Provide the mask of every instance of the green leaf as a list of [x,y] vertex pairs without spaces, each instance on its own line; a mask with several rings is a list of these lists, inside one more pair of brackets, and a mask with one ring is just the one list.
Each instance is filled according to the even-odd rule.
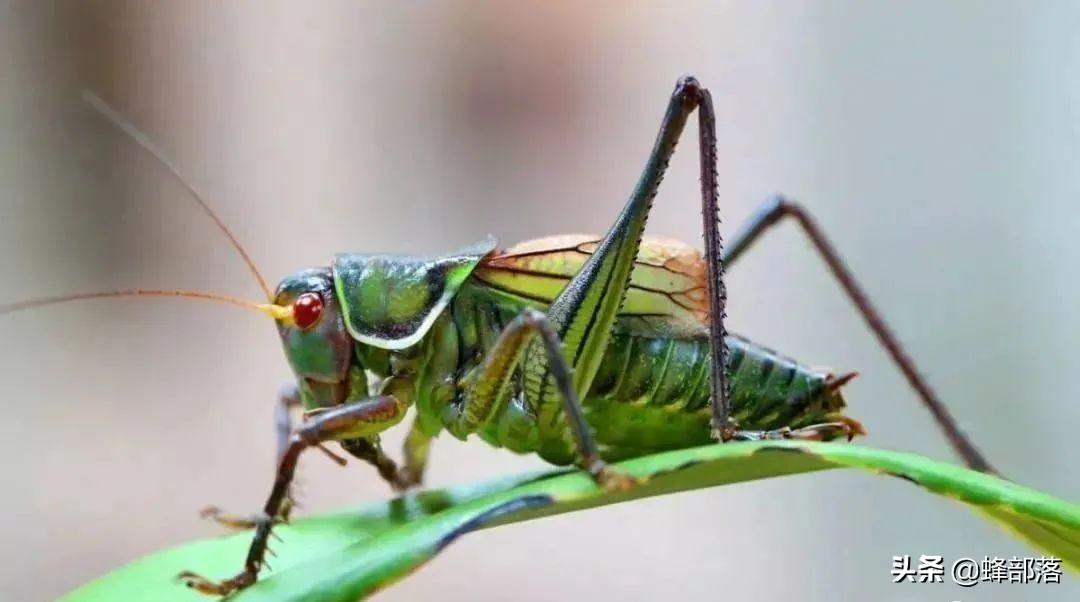
[[[260,581],[234,598],[239,602],[262,600],[354,600],[389,585],[423,565],[457,537],[477,529],[662,494],[770,477],[847,467],[903,478],[932,492],[968,504],[1045,553],[1060,557],[1068,567],[1080,569],[1080,506],[995,477],[911,454],[838,443],[811,443],[783,441],[715,445],[660,454],[619,463],[618,470],[646,480],[627,494],[602,492],[583,472],[561,471],[507,478],[480,484],[424,492],[344,512],[305,518],[274,530],[284,541],[275,545],[274,571],[264,570]],[[210,540],[198,541],[145,557],[98,579],[65,596],[66,601],[154,599],[160,601],[205,599],[173,579],[181,570],[192,570],[212,578],[230,577],[241,567],[251,535],[241,533]]]

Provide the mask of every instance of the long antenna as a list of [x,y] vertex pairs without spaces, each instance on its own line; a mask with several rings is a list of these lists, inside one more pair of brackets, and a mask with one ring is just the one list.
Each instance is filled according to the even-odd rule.
[[4,305],[0,305],[0,315],[33,308],[80,300],[125,297],[177,297],[226,303],[257,311],[269,315],[271,306],[259,304],[255,302],[226,295],[196,291],[177,289],[128,289],[114,291],[82,293],[41,298]]
[[204,211],[224,234],[243,259],[265,296],[272,302],[274,298],[269,287],[253,261],[238,240],[201,195],[179,170],[138,128],[91,91],[83,90],[82,97],[92,107],[130,137],[153,157],[174,176],[177,181],[185,188]]

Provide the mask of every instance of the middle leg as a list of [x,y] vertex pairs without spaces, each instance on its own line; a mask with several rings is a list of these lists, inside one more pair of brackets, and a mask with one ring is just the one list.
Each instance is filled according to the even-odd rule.
[[634,479],[609,470],[601,455],[586,421],[579,396],[573,386],[571,372],[554,327],[546,315],[534,308],[524,310],[504,327],[469,383],[460,399],[446,408],[442,418],[444,426],[455,436],[461,438],[478,430],[506,404],[512,393],[511,383],[522,358],[539,335],[538,344],[546,355],[548,368],[562,401],[561,408],[567,417],[569,430],[574,440],[579,466],[586,471],[601,485],[611,490],[625,490],[636,484]]
[[738,232],[722,258],[728,266],[733,265],[766,232],[786,218],[792,219],[798,224],[880,344],[884,348],[936,422],[957,454],[972,469],[996,474],[997,472],[968,436],[961,430],[952,415],[922,375],[898,338],[887,324],[838,252],[808,211],[799,204],[777,194],[766,200]]

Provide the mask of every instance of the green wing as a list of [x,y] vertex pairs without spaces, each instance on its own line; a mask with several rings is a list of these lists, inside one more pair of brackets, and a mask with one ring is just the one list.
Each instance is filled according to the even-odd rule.
[[[631,284],[617,321],[616,330],[629,333],[678,337],[701,336],[707,333],[708,304],[706,292],[706,268],[700,252],[678,241],[652,237],[644,237],[631,277]],[[482,285],[519,303],[545,307],[553,301],[594,251],[599,240],[597,236],[575,234],[550,237],[525,242],[486,257],[473,272],[473,278]]]

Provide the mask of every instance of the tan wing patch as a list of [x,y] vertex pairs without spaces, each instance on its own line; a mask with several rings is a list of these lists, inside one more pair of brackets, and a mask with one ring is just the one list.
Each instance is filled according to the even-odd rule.
[[[667,317],[684,321],[690,319],[702,325],[708,320],[708,307],[706,284],[706,268],[701,252],[677,240],[644,236],[631,278],[631,285],[619,317]],[[522,242],[483,260],[475,273],[483,280],[503,290],[540,301],[552,301],[572,276],[578,272],[599,243],[599,236],[584,234],[565,234]]]

